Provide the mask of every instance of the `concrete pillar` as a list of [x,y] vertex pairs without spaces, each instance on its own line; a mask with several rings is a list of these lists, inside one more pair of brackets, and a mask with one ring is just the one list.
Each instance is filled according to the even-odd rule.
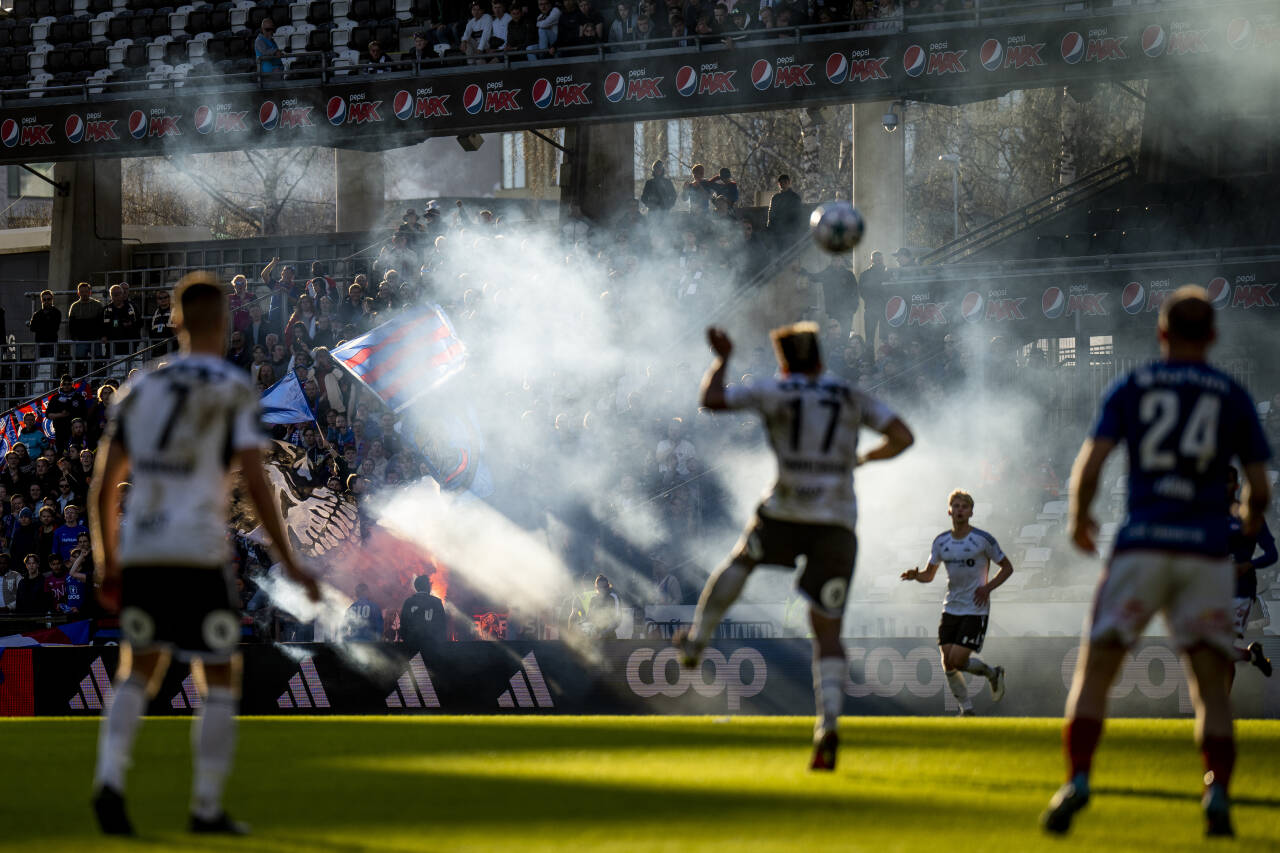
[[370,152],[342,149],[335,149],[335,180],[336,194],[335,231],[340,232],[354,232],[371,230],[382,225],[385,208],[385,174],[382,152]]
[[91,273],[123,268],[122,240],[121,163],[119,159],[102,158],[89,161],[59,162],[54,165],[54,181],[68,185],[67,195],[55,194],[52,210],[48,275],[49,287],[54,290],[73,289],[79,281],[92,281]]
[[864,238],[855,250],[856,269],[860,271],[869,265],[872,251],[882,251],[892,269],[892,253],[905,244],[904,213],[904,150],[905,129],[899,128],[895,133],[888,133],[883,129],[882,117],[891,110],[892,101],[857,104],[853,106],[853,137],[852,202],[865,218],[866,228]]
[[561,215],[566,218],[576,205],[583,215],[596,222],[608,222],[618,213],[634,206],[634,124],[626,123],[566,126],[565,137],[566,154],[562,174]]

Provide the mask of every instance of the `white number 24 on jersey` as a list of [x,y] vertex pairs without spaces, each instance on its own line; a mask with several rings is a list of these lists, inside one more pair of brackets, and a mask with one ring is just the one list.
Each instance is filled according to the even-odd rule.
[[1139,445],[1139,467],[1148,472],[1171,470],[1177,465],[1177,454],[1195,461],[1197,471],[1203,474],[1217,451],[1216,443],[1221,405],[1220,397],[1210,394],[1203,394],[1198,397],[1176,442],[1177,453],[1164,447],[1166,440],[1177,427],[1180,419],[1180,403],[1178,395],[1174,391],[1157,389],[1145,392],[1139,402],[1139,417],[1141,422],[1148,427]]

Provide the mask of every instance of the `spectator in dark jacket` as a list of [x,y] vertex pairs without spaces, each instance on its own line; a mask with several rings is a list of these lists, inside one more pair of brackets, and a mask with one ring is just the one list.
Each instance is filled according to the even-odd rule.
[[777,180],[779,192],[775,193],[770,202],[767,227],[769,234],[776,244],[782,245],[793,241],[804,224],[804,206],[799,194],[792,189],[790,175],[780,174]]
[[640,200],[646,207],[650,214],[666,214],[675,204],[677,197],[676,191],[670,178],[666,176],[665,163],[661,159],[653,161],[652,170],[652,177],[646,181]]
[[405,600],[401,613],[400,626],[401,639],[411,649],[430,653],[438,649],[445,641],[447,637],[446,615],[442,601],[431,594],[432,587],[429,575],[419,575],[413,582],[415,593]]
[[40,295],[41,306],[34,311],[28,323],[28,328],[32,331],[35,341],[39,344],[45,344],[49,345],[39,347],[39,354],[41,358],[53,357],[54,349],[52,344],[56,343],[62,317],[61,311],[53,305],[54,293],[50,290],[43,290]]
[[120,284],[110,286],[110,301],[103,310],[103,339],[112,344],[112,355],[125,355],[132,346],[126,342],[138,341],[142,336],[142,322],[135,307],[127,300],[125,290]]

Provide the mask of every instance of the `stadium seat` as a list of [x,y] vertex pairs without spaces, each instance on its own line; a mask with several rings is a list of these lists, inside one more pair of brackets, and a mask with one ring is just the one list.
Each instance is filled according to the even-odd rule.
[[1032,546],[1026,549],[1021,566],[1025,570],[1038,570],[1045,569],[1048,565],[1052,553],[1050,548]]
[[228,44],[229,58],[235,60],[249,58],[253,57],[253,34],[247,30],[241,30],[234,33]]
[[29,19],[35,17],[34,8],[35,10],[34,0],[14,0],[11,11],[12,16],[17,19]]
[[270,7],[270,17],[278,28],[290,25],[293,23],[292,11],[288,3],[282,2],[277,2]]
[[350,31],[347,40],[347,46],[362,54],[366,49],[369,41],[374,38],[374,27],[363,24],[359,24]]
[[73,0],[53,0],[52,5],[52,14],[59,17],[66,16],[74,16],[76,11]]
[[1017,544],[1038,546],[1047,537],[1049,530],[1049,525],[1042,523],[1027,524],[1022,528],[1016,540]]
[[311,51],[327,52],[332,49],[331,30],[318,27],[307,34],[306,50]]
[[13,44],[15,48],[29,46],[33,44],[32,31],[32,26],[31,22],[19,21],[13,27],[11,38]]
[[350,7],[346,17],[356,21],[363,21],[374,18],[372,0],[350,0]]
[[149,14],[135,10],[133,15],[128,19],[129,36],[134,39],[150,37],[151,32]]
[[256,6],[248,10],[243,25],[254,32],[258,32],[261,22],[269,17],[271,12],[270,7],[260,6]]
[[413,0],[395,0],[396,18],[403,22],[408,22],[413,20],[414,16],[411,9]]
[[228,59],[230,48],[230,32],[219,32],[204,42],[203,55],[206,60],[211,63],[218,63]]
[[98,44],[90,43],[85,52],[85,66],[94,70],[106,69],[109,63],[107,47],[103,44]]
[[38,20],[43,18],[52,16],[56,17],[53,10],[53,0],[35,0],[34,4],[32,17]]
[[130,23],[133,13],[127,9],[116,13],[107,21],[106,38],[113,43],[125,38],[130,38]]
[[391,18],[380,21],[374,31],[374,37],[383,47],[384,52],[394,52],[398,50],[399,38],[399,23],[397,19]]
[[1041,511],[1037,516],[1037,521],[1055,524],[1062,521],[1066,514],[1068,508],[1066,501],[1062,500],[1045,502]]
[[231,21],[230,16],[231,8],[231,4],[224,2],[216,5],[211,12],[208,30],[212,32],[231,31]]
[[394,0],[372,0],[372,17],[382,20],[395,17],[396,11]]
[[190,33],[194,34],[202,32],[210,32],[214,31],[212,27],[212,10],[210,6],[196,7],[187,13],[186,30]]
[[127,68],[144,68],[150,65],[148,48],[149,44],[146,39],[137,39],[129,46],[124,50],[123,65]]
[[332,0],[331,9],[332,18],[336,21],[343,18],[349,18],[350,4],[350,0]]
[[310,23],[317,25],[331,22],[334,17],[330,4],[327,0],[317,0],[317,2],[311,2],[308,6],[308,11],[305,19]]

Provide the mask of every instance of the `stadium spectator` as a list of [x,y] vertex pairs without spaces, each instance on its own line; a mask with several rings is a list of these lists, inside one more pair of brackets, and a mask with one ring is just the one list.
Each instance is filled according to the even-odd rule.
[[673,40],[672,46],[677,47],[685,48],[690,46],[690,41],[686,38],[687,34],[686,20],[682,14],[675,14],[668,17],[669,24],[670,36]]
[[259,32],[254,42],[254,54],[258,64],[258,70],[264,75],[278,75],[283,69],[282,57],[283,53],[280,47],[274,39],[275,23],[271,17],[267,16],[262,20]]
[[65,514],[67,507],[73,505],[75,501],[81,498],[74,492],[74,482],[65,475],[59,477],[58,485],[57,502],[60,510]]
[[780,174],[777,179],[778,191],[772,196],[769,207],[767,225],[768,234],[779,248],[791,244],[805,224],[804,206],[800,196],[792,187],[790,175]]
[[719,171],[718,175],[707,182],[713,195],[722,197],[728,200],[730,207],[735,207],[739,200],[739,189],[737,183],[732,180],[731,170],[727,167],[722,167]]
[[372,40],[367,44],[366,54],[363,60],[364,64],[364,72],[368,74],[383,73],[389,70],[389,59],[383,51],[381,43],[376,40]]
[[683,185],[682,198],[688,200],[691,213],[706,213],[709,208],[709,204],[714,188],[709,181],[704,180],[705,168],[704,164],[695,164],[691,170],[690,180]]
[[915,261],[914,256],[911,250],[905,247],[901,247],[893,254],[899,269],[906,269],[917,265]]
[[77,300],[69,306],[67,316],[67,333],[70,340],[77,342],[73,356],[81,362],[91,356],[94,344],[103,337],[102,328],[103,303],[92,296],[92,287],[86,282],[80,282],[77,286]]
[[617,43],[635,41],[637,36],[637,16],[633,8],[632,3],[625,0],[616,4],[615,17],[608,31],[608,42]]
[[83,394],[75,388],[71,376],[64,374],[61,378],[59,388],[45,406],[45,417],[51,421],[54,427],[56,448],[60,451],[65,450],[71,437],[71,425],[74,419],[87,417],[88,411],[88,403]]
[[53,304],[55,294],[50,290],[43,290],[40,295],[40,307],[34,311],[27,325],[33,334],[35,342],[40,345],[38,349],[39,358],[52,358],[54,354],[54,345],[58,339],[58,333],[62,317],[61,311]]
[[18,587],[23,575],[12,568],[9,552],[0,551],[0,614],[11,614],[17,609],[17,595]]
[[247,370],[252,362],[252,350],[246,345],[243,333],[239,331],[232,331],[230,339],[230,344],[225,357],[230,363]]
[[44,556],[46,570],[43,574],[45,599],[51,612],[64,612],[62,606],[66,597],[67,566],[60,556],[56,554],[49,554]]
[[22,426],[19,431],[18,440],[24,446],[29,457],[33,460],[41,454],[47,442],[47,438],[37,420],[37,414],[29,411],[23,414]]
[[582,30],[587,20],[580,8],[578,0],[563,0],[562,11],[558,23],[558,35],[555,47],[550,53],[555,56],[555,51],[559,49],[576,47],[582,43]]
[[517,2],[511,6],[509,13],[510,20],[507,27],[506,50],[522,50],[537,45],[538,38],[537,29],[531,17],[527,14],[524,6]]
[[[544,56],[553,55],[554,49],[558,39],[560,28],[561,8],[548,0],[538,0],[539,13],[536,19],[538,56]],[[529,56],[530,60],[534,59],[536,55],[531,52]]]
[[[20,615],[38,615],[48,613],[49,607],[44,580],[40,570],[40,558],[34,553],[28,553],[24,559],[24,572],[17,586],[15,612]],[[29,508],[23,511],[29,513]]]
[[679,580],[670,572],[670,568],[666,560],[660,557],[654,560],[654,574],[655,594],[654,603],[660,605],[676,605],[683,604],[683,592]]
[[473,2],[470,8],[471,16],[463,27],[461,39],[463,50],[467,57],[468,64],[478,64],[484,61],[477,57],[485,51],[492,36],[492,16],[485,12],[479,2]]
[[404,602],[400,615],[400,638],[410,650],[421,652],[427,657],[438,651],[447,639],[447,617],[443,602],[432,594],[431,576],[424,574],[416,577],[413,582],[414,593]]
[[63,510],[63,524],[54,530],[52,552],[57,554],[66,562],[70,562],[71,553],[77,545],[80,536],[87,535],[88,531],[87,525],[80,519],[79,507],[75,504],[67,504]]
[[603,16],[593,8],[593,0],[578,0],[579,9],[584,19],[581,30],[580,44],[594,44],[604,41],[607,36],[607,29]]
[[241,330],[246,339],[246,343],[255,346],[267,347],[267,338],[271,336],[274,331],[267,323],[263,315],[262,307],[259,303],[255,302],[250,304],[248,309],[249,321]]
[[370,599],[370,591],[367,583],[358,583],[355,590],[356,599],[348,608],[345,614],[343,632],[345,640],[357,642],[375,642],[382,639],[384,622],[382,612],[378,605]]
[[493,0],[491,5],[492,19],[491,35],[485,51],[492,53],[507,50],[508,30],[511,19],[510,15],[507,11],[506,3],[501,0]]
[[86,547],[82,550],[78,548],[72,549],[70,560],[62,560],[66,567],[66,574],[64,580],[64,595],[58,609],[69,616],[77,616],[87,611],[89,604],[87,595],[92,583],[92,562],[84,557],[89,551],[86,538]]
[[280,265],[280,257],[274,257],[260,273],[260,279],[271,289],[268,323],[275,329],[283,329],[286,321],[303,286],[296,280],[296,268],[291,265]]
[[603,639],[618,639],[617,632],[622,620],[620,598],[605,575],[599,573],[594,582],[595,593],[587,603],[584,627],[589,626],[594,636]]
[[233,292],[228,298],[228,307],[231,312],[232,321],[231,325],[233,329],[243,330],[250,322],[249,306],[257,301],[249,291],[247,278],[243,275],[235,275],[231,281]]
[[141,336],[142,324],[134,305],[127,300],[125,288],[120,284],[114,284],[109,291],[110,300],[103,310],[103,340],[110,345],[110,356],[128,355]]
[[651,170],[653,176],[646,180],[640,199],[641,203],[645,205],[650,215],[664,216],[674,207],[676,200],[676,193],[673,183],[666,174],[666,167],[662,159],[654,160]]
[[151,318],[147,331],[147,337],[155,344],[164,344],[164,346],[159,346],[152,352],[154,356],[162,355],[176,349],[175,337],[171,322],[172,305],[169,290],[161,290],[156,293],[156,308]]
[[866,343],[874,350],[877,333],[885,324],[885,308],[889,295],[887,288],[888,273],[883,254],[879,251],[874,251],[871,256],[869,265],[859,279],[859,291],[865,307],[864,326]]
[[811,273],[810,278],[819,284],[822,289],[824,304],[827,315],[838,320],[842,330],[852,328],[853,319],[859,308],[859,286],[855,275],[847,268],[843,256],[828,253],[826,268],[817,273]]

